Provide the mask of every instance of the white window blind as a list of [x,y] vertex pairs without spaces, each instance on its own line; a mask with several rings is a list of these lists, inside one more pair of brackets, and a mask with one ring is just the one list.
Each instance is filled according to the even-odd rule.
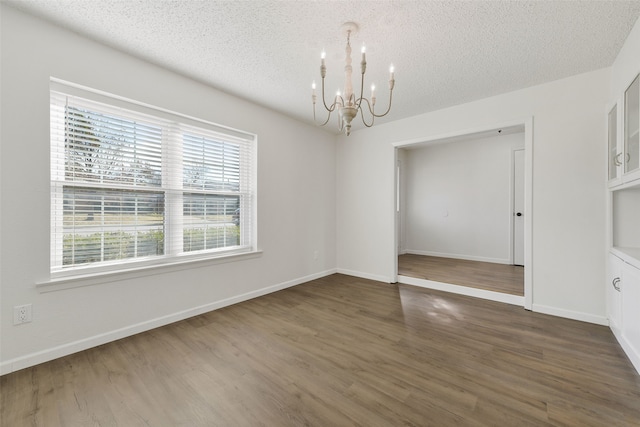
[[52,81],[51,93],[51,270],[53,275],[80,274],[95,271],[129,268],[131,263],[150,264],[162,263],[184,257],[209,257],[255,249],[254,222],[255,185],[254,162],[255,138],[251,135],[144,105]]

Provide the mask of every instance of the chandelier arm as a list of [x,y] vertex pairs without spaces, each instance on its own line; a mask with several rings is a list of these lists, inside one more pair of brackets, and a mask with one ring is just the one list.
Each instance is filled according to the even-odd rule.
[[318,126],[322,126],[326,125],[329,121],[333,110],[329,110],[327,117],[325,121],[321,123],[318,122],[316,118],[315,103],[313,106],[313,115],[314,123]]
[[[375,118],[383,116],[384,115],[379,115],[375,114],[374,109],[375,111],[375,103],[372,107],[371,101],[365,97],[361,98],[366,102],[369,113],[372,117],[371,125],[368,127],[372,126]],[[362,109],[363,111],[362,105],[360,108],[362,115]],[[364,121],[364,115],[363,117],[363,123]]]
[[327,107],[326,101],[325,98],[325,79],[323,75],[322,80],[322,96],[323,104],[326,110],[330,112],[334,111],[335,107],[335,101],[332,105],[331,108]]
[[363,110],[364,110],[360,104],[360,109],[359,107],[361,117],[363,124],[367,127],[372,127],[374,123],[376,117],[371,108],[370,101],[366,98],[361,98],[361,101],[365,101],[370,112],[372,116],[372,119],[370,124],[366,122]]
[[382,114],[373,114],[373,112],[371,113],[375,116],[373,117],[382,117],[388,114],[390,111],[392,103],[392,99],[393,89],[390,90],[389,104],[387,110]]

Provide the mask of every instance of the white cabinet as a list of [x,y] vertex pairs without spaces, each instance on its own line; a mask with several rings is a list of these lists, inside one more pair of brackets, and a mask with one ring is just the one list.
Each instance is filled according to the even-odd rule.
[[621,99],[607,109],[608,181],[610,188],[635,181],[640,183],[640,74],[630,84],[623,94]]
[[640,269],[634,267],[629,264],[624,263],[622,267],[621,290],[622,320],[622,327],[621,331],[622,341],[621,343],[629,358],[640,373]]
[[628,182],[640,178],[640,141],[639,137],[640,125],[640,75],[636,77],[624,93],[624,142],[621,162],[623,165],[623,182]]
[[640,374],[640,268],[634,265],[637,261],[625,254],[618,256],[610,252],[608,265],[607,302],[607,312],[611,329],[627,355]]
[[618,104],[614,104],[608,111],[607,115],[608,143],[608,178],[610,187],[620,184],[623,171],[623,155],[622,140],[618,136],[619,123]]
[[637,75],[617,101],[607,108],[607,136],[609,196],[608,201],[608,240],[610,252],[607,265],[606,302],[608,319],[612,331],[636,369],[640,374],[640,75]]
[[611,329],[627,355],[634,365],[636,369],[640,374],[640,180],[622,185],[610,190],[609,206],[610,236],[610,250],[607,273],[606,292],[607,313]]
[[624,263],[621,259],[610,253],[609,258],[607,288],[607,310],[610,326],[615,335],[619,337],[621,332],[622,322],[622,296],[621,292],[622,272]]

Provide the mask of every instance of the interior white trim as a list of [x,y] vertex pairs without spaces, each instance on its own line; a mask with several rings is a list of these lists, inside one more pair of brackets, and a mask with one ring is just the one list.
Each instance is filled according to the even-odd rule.
[[444,140],[478,134],[484,134],[499,129],[511,128],[523,126],[526,128],[527,121],[533,118],[527,118],[525,119],[503,122],[496,125],[471,128],[449,132],[427,137],[415,138],[407,140],[392,142],[391,145],[397,148],[404,148],[420,144],[425,145],[435,144],[445,142]]
[[472,255],[458,254],[443,253],[439,252],[418,250],[406,249],[398,253],[400,254],[404,253],[409,254],[429,256],[445,258],[459,259],[464,260],[476,261],[509,265],[512,264],[511,260],[507,258],[495,258],[476,256]]
[[168,109],[153,105],[115,94],[55,77],[50,77],[50,89],[76,96],[86,98],[109,105],[114,105],[120,108],[130,109],[134,106],[134,110],[154,116],[160,115],[164,118],[167,118],[163,115],[169,115],[168,120],[175,120],[174,116],[179,118],[187,124],[198,127],[204,125],[208,126],[210,130],[224,133],[226,137],[235,137],[241,140],[248,141],[257,141],[257,134],[216,123]]
[[611,328],[612,332],[623,349],[626,355],[632,363],[637,372],[640,374],[640,354],[619,331],[619,329]]
[[592,314],[562,309],[555,307],[548,306],[537,304],[533,304],[532,311],[536,312],[574,320],[586,322],[606,326],[610,325],[606,316],[597,316]]
[[[522,303],[525,309],[532,310],[533,304],[533,265],[532,250],[533,244],[532,240],[533,234],[532,226],[533,208],[533,117],[528,117],[519,120],[509,121],[493,125],[454,131],[433,136],[394,142],[390,143],[395,148],[393,166],[397,165],[397,150],[415,145],[425,145],[441,143],[448,139],[477,134],[484,134],[498,129],[515,128],[523,127],[525,137],[525,213],[525,263],[524,286],[524,297]],[[397,272],[398,240],[397,213],[394,222],[394,271],[390,274],[396,281],[400,280]],[[394,201],[396,198],[396,188],[394,184]],[[470,288],[461,287],[463,291]]]
[[156,262],[149,265],[140,265],[133,262],[130,268],[124,269],[104,271],[97,273],[93,273],[63,277],[52,278],[40,281],[36,283],[37,290],[42,293],[112,282],[131,279],[139,277],[156,275],[176,271],[196,268],[225,263],[251,259],[262,256],[262,250],[247,252],[229,253],[212,257],[210,253],[208,257],[199,256],[191,257],[187,256],[182,259],[175,257],[165,261],[161,264]]
[[396,282],[389,277],[361,272],[353,270],[338,268],[336,271],[337,273],[352,276],[366,279],[371,280],[387,283],[392,283]]
[[398,280],[399,283],[448,292],[468,296],[490,300],[519,306],[523,306],[524,302],[524,297],[520,296],[502,293],[452,284],[422,279],[399,275]]
[[525,208],[524,212],[525,230],[525,243],[524,254],[525,258],[524,291],[524,295],[525,299],[524,304],[525,309],[532,310],[533,304],[533,259],[532,255],[533,241],[533,148],[533,116],[524,120],[525,142],[525,195],[524,200]]
[[0,375],[6,374],[78,352],[143,332],[228,306],[268,294],[336,273],[335,268],[324,271],[263,288],[250,292],[174,313],[93,336],[9,360],[0,363]]

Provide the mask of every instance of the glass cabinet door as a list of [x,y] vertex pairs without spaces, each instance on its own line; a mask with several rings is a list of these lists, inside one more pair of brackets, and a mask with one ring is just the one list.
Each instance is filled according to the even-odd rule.
[[639,139],[640,119],[640,81],[638,76],[625,92],[625,123],[624,146],[624,173],[631,172],[640,168],[640,143]]
[[619,174],[619,170],[621,153],[618,152],[617,139],[617,105],[614,105],[608,114],[608,151],[609,155],[608,177],[610,181],[618,178]]

